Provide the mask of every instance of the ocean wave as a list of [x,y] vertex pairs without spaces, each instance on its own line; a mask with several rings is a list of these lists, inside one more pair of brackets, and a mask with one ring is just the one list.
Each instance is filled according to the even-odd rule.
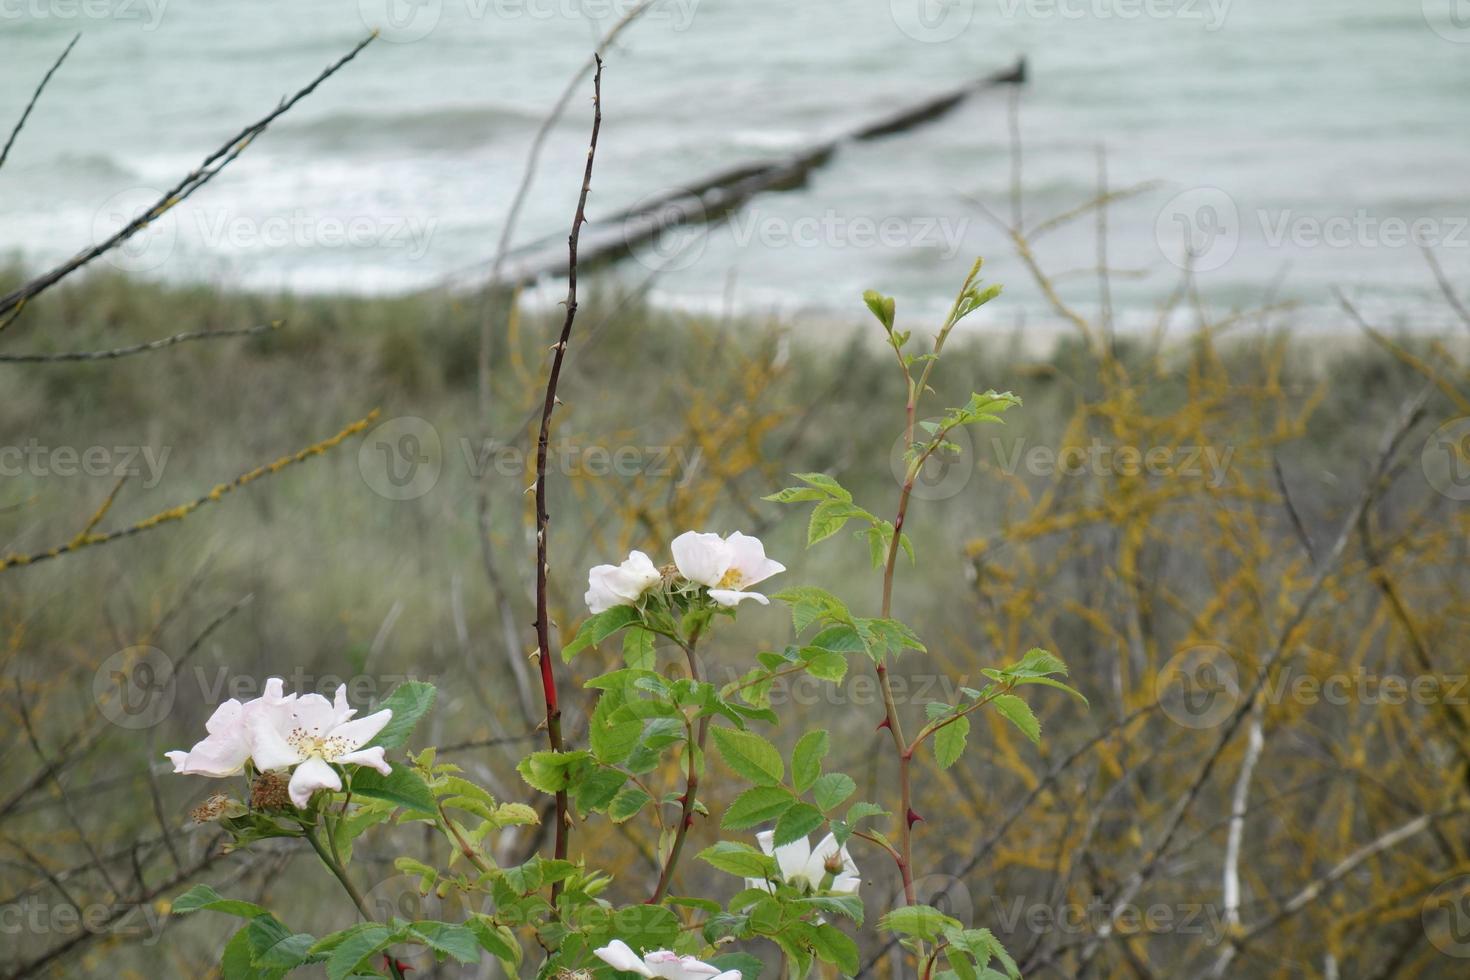
[[121,161],[105,153],[76,153],[66,152],[35,166],[38,171],[43,168],[48,181],[56,179],[115,182],[138,181],[139,172]]
[[504,130],[511,130],[517,139],[522,138],[529,127],[539,122],[539,116],[532,111],[503,105],[478,105],[429,108],[407,108],[378,112],[352,110],[337,112],[316,118],[282,122],[271,128],[277,136],[318,147],[357,152],[385,147],[443,150],[462,150],[494,142]]

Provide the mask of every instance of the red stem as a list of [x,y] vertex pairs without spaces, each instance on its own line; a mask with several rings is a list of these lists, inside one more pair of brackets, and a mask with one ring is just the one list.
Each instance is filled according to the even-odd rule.
[[[535,629],[545,705],[548,740],[552,751],[562,751],[561,715],[551,653],[547,579],[548,560],[547,545],[546,472],[551,418],[556,402],[556,391],[577,307],[577,253],[580,229],[585,220],[585,207],[589,193],[595,153],[601,122],[600,88],[602,61],[597,57],[594,78],[594,119],[582,186],[569,237],[568,291],[565,318],[554,354],[546,388],[537,445],[535,497],[537,534],[536,603]],[[568,794],[565,789],[556,792],[555,858],[564,859],[568,856],[569,837]],[[560,889],[553,885],[553,901]]]

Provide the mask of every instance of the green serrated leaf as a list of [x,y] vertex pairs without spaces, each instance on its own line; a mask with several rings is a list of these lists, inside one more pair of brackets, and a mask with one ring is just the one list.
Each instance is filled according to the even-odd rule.
[[893,331],[896,312],[896,304],[894,299],[872,290],[868,290],[863,293],[864,303],[883,326],[888,333]]
[[589,726],[588,735],[591,750],[598,760],[606,764],[616,764],[626,759],[636,746],[643,734],[643,722],[636,718],[614,723],[603,723],[595,717]]
[[569,787],[573,776],[572,770],[588,761],[589,753],[582,751],[560,753],[548,750],[531,753],[517,765],[517,770],[528,784],[534,788],[547,793],[557,793]]
[[820,960],[838,967],[842,974],[850,976],[854,975],[860,970],[860,958],[858,946],[850,937],[828,922],[815,927],[812,937],[812,949]]
[[410,941],[417,940],[432,949],[438,957],[449,956],[461,963],[474,963],[480,960],[480,944],[474,932],[464,925],[434,921],[419,921],[411,924],[406,938]]
[[397,686],[378,708],[391,710],[393,714],[389,722],[368,745],[390,748],[400,748],[408,739],[417,724],[431,709],[435,701],[436,691],[434,685],[420,681],[407,681]]
[[999,694],[991,702],[1000,714],[1012,722],[1032,741],[1039,744],[1041,729],[1040,723],[1027,703],[1022,698],[1008,694]]
[[635,786],[625,786],[614,798],[609,805],[607,815],[615,823],[623,823],[635,816],[652,799],[647,793]]
[[701,851],[697,857],[719,870],[738,876],[756,879],[779,876],[775,859],[748,845],[736,842],[721,841]]
[[433,793],[419,775],[405,766],[393,766],[387,776],[367,767],[361,767],[352,777],[351,788],[354,795],[387,801],[415,813],[431,816],[437,812]]
[[795,797],[783,786],[756,786],[746,791],[736,798],[726,810],[721,822],[722,828],[729,830],[741,830],[774,820],[797,802]]
[[1088,699],[1078,691],[1065,683],[1049,677],[1016,678],[1013,682],[1015,686],[1038,685],[1054,688],[1065,692],[1080,700],[1085,705],[1089,705]]
[[806,803],[798,803],[784,812],[776,823],[773,842],[774,846],[780,847],[805,837],[822,825],[825,816],[816,807]]
[[828,499],[828,494],[819,488],[813,487],[790,487],[762,497],[763,500],[780,503],[792,503]]
[[805,792],[817,779],[821,774],[821,765],[830,748],[829,733],[821,728],[807,732],[799,739],[793,751],[792,760],[792,784],[798,793]]
[[845,677],[848,667],[846,655],[837,652],[809,646],[801,649],[801,655],[806,664],[806,671],[817,679],[839,684]]
[[833,478],[825,474],[819,473],[795,473],[794,476],[798,479],[825,492],[832,497],[845,502],[851,502],[853,496]]
[[785,772],[784,762],[779,751],[768,741],[752,732],[722,727],[713,728],[714,743],[721,757],[731,769],[757,785],[779,785]]
[[809,521],[807,543],[808,548],[839,532],[849,519],[859,515],[857,509],[847,502],[828,499],[818,504],[813,510]]
[[957,929],[961,927],[961,923],[930,906],[924,905],[909,905],[892,910],[880,919],[879,930],[894,932],[926,941],[934,941],[945,929]]
[[632,668],[653,670],[656,664],[655,649],[655,634],[641,627],[633,626],[624,635],[622,651],[625,665]]
[[356,972],[360,965],[392,942],[392,932],[386,927],[375,924],[366,924],[365,928],[358,929],[331,948],[326,965],[326,972],[329,980],[345,980]]
[[256,904],[240,900],[226,899],[210,886],[201,884],[191,888],[173,900],[170,907],[172,913],[185,913],[202,910],[213,911],[249,919],[266,913],[266,909]]
[[625,605],[618,605],[592,616],[583,622],[574,639],[563,647],[561,653],[564,662],[570,662],[577,653],[600,642],[625,627],[637,622],[639,618],[638,610],[634,607]]
[[941,768],[948,769],[961,757],[965,749],[971,726],[968,718],[961,714],[934,732],[934,749],[936,760]]
[[828,773],[818,778],[813,785],[813,797],[818,807],[825,812],[829,812],[850,797],[856,790],[855,780],[843,773]]

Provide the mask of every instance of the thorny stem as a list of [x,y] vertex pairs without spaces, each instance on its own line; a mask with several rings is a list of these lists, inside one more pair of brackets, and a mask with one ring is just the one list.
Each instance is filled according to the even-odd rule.
[[[551,415],[557,402],[556,391],[577,308],[577,250],[581,226],[586,221],[585,208],[589,193],[596,147],[601,123],[600,87],[603,61],[597,56],[594,77],[594,118],[582,185],[569,237],[568,290],[565,319],[554,352],[546,389],[537,444],[535,496],[537,534],[536,599],[536,623],[537,649],[544,697],[546,726],[550,749],[556,753],[562,750],[561,714],[551,653],[547,579],[548,557],[547,548],[546,473]],[[555,820],[554,857],[566,860],[569,844],[568,792],[563,788],[555,794]],[[560,890],[559,882],[552,887],[553,905]]]
[[[901,806],[899,844],[896,860],[903,882],[906,905],[918,904],[913,876],[912,843],[915,812],[912,806],[911,764],[914,752],[927,733],[925,729],[912,744],[905,739],[886,664],[879,662],[876,669],[885,709],[885,722],[898,754]],[[977,259],[965,280],[934,342],[932,355],[916,380],[900,352],[900,362],[907,385],[904,438],[906,446],[913,446],[918,402],[927,389],[928,379],[950,333],[960,317],[961,303],[978,276],[983,261]],[[882,618],[890,618],[896,562],[913,487],[927,454],[909,463],[902,486],[884,570],[881,609]]]
[[[675,834],[668,858],[662,868],[649,904],[657,904],[665,897],[671,884],[673,872],[681,854],[688,832],[692,826],[699,780],[699,766],[704,754],[710,716],[706,715],[698,720],[692,733],[694,743],[689,746],[686,784]],[[681,643],[688,661],[692,679],[698,684],[700,677],[695,650],[701,628],[696,626],[691,633],[687,643]]]
[[[365,921],[376,921],[371,914],[361,893],[353,883],[335,854],[335,843],[330,849],[322,843],[315,826],[305,826],[303,835],[316,852],[323,863],[340,883]],[[396,980],[405,980],[402,972],[393,958],[388,955],[387,960],[389,968]]]

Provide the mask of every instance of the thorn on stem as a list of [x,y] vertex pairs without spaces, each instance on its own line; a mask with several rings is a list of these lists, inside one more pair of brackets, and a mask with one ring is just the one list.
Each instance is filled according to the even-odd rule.
[[880,731],[886,728],[891,729],[890,720],[886,717],[876,726],[875,731]]
[[907,812],[907,821],[908,827],[910,831],[915,823],[924,821],[924,818],[911,808],[909,808]]

